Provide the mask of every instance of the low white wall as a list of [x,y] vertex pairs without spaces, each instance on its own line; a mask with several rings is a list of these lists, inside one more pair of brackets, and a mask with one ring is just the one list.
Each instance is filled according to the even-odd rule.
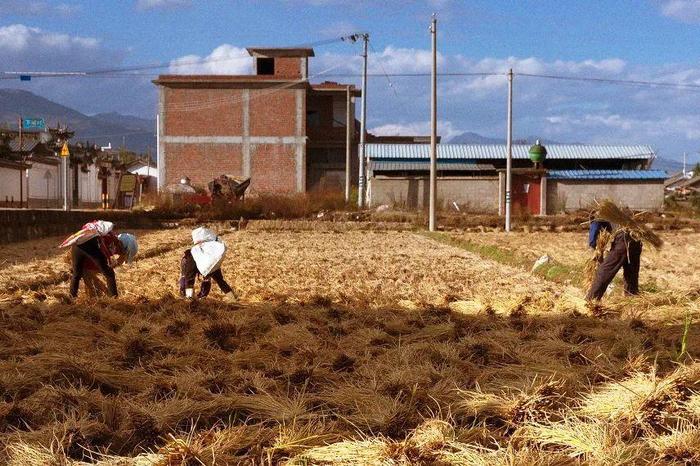
[[60,165],[55,165],[33,162],[32,166],[29,170],[29,195],[30,201],[35,200],[39,201],[43,200],[47,200],[55,201],[59,199],[61,195],[59,191],[60,179]]
[[625,205],[635,210],[649,210],[653,211],[662,210],[664,198],[664,186],[662,180],[617,180],[613,181],[593,180],[555,180],[549,179],[548,184],[547,209],[550,214],[590,207],[595,200],[610,199],[620,204]]
[[[437,201],[439,208],[444,208],[456,202],[463,211],[483,212],[497,212],[499,191],[498,177],[439,177],[437,185]],[[387,177],[377,176],[370,179],[370,205],[375,206],[386,204],[409,208],[423,208],[428,205],[429,189],[429,179],[425,177]]]
[[[20,176],[24,177],[24,170],[20,170],[12,168],[4,167],[0,166],[0,203],[4,205],[6,201],[9,203],[14,199],[14,203],[19,204],[20,200],[26,200],[26,181],[22,179],[23,186],[20,188]],[[22,199],[20,199],[20,194],[22,191]]]

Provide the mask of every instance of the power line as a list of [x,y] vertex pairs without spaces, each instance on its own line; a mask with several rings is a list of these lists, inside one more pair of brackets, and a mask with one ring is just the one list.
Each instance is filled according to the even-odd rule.
[[[390,87],[396,97],[399,97],[397,92],[388,74],[387,73],[381,60],[378,60],[378,62],[382,71],[388,82],[389,89]],[[375,56],[379,55],[374,48],[371,42],[369,44],[373,54],[374,52]]]
[[[45,78],[50,77],[100,77],[104,75],[119,74],[134,71],[141,71],[168,68],[179,68],[189,66],[244,59],[251,59],[251,55],[241,55],[221,58],[203,59],[198,59],[189,61],[177,62],[172,61],[149,64],[110,68],[78,71],[0,71],[0,79],[15,79],[19,76],[28,76]],[[322,40],[290,46],[290,48],[308,48],[326,45],[333,43],[342,41],[345,37],[337,37],[329,39]]]
[[[488,76],[505,76],[505,73],[487,72],[445,72],[436,74],[438,77],[443,76],[479,77]],[[367,77],[430,77],[432,73],[420,72],[413,73],[368,73]],[[331,77],[360,77],[363,75],[356,73],[332,73],[325,75]]]
[[581,77],[554,75],[523,73],[515,73],[516,76],[532,77],[537,78],[561,80],[574,81],[594,82],[616,84],[624,84],[644,86],[673,88],[684,89],[696,89],[700,90],[700,85],[688,83],[678,83],[654,81],[617,79],[607,78],[585,77]]

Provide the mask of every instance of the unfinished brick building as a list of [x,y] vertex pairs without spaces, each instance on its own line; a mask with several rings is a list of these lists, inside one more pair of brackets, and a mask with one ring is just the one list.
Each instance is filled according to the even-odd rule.
[[187,175],[194,185],[204,186],[215,177],[224,174],[239,177],[251,177],[251,191],[280,193],[303,192],[316,189],[339,190],[344,188],[345,158],[346,154],[347,96],[351,95],[352,157],[353,181],[357,178],[357,147],[359,132],[356,127],[354,98],[361,93],[351,85],[332,83],[310,84],[308,78],[308,58],[315,56],[312,48],[248,48],[248,52],[255,59],[255,73],[251,75],[162,75],[153,82],[159,87],[159,174],[163,186],[175,183]]

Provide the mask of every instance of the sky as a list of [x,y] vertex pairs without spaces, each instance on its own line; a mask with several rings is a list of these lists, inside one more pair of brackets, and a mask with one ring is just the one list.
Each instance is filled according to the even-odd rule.
[[249,74],[253,64],[244,51],[246,46],[282,46],[313,45],[317,56],[310,61],[311,82],[329,80],[360,85],[361,45],[331,40],[355,32],[370,33],[367,127],[376,134],[428,134],[429,124],[430,77],[391,77],[383,75],[430,72],[430,36],[428,28],[432,12],[438,19],[438,66],[440,72],[491,73],[495,76],[440,76],[438,104],[439,131],[445,140],[468,130],[490,137],[506,137],[507,69],[514,69],[514,133],[516,138],[535,136],[557,141],[608,144],[650,144],[661,156],[679,159],[685,150],[693,162],[700,159],[700,89],[660,87],[536,78],[522,74],[664,82],[700,85],[700,0],[249,0],[0,0],[0,72],[102,70],[146,65],[163,66],[117,76],[0,80],[0,86],[25,89],[88,114],[114,111],[153,119],[156,111],[156,88],[150,81],[159,73]]

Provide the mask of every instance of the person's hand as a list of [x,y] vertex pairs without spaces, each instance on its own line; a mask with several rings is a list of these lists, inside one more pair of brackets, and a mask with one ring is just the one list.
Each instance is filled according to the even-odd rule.
[[126,259],[126,254],[119,254],[121,255],[113,256],[111,257],[109,262],[111,267],[114,268],[124,263]]

